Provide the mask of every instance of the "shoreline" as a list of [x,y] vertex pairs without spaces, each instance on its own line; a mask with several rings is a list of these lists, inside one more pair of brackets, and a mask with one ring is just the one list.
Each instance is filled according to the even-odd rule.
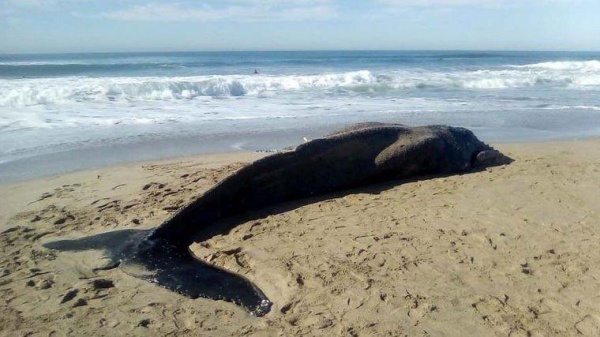
[[[600,256],[594,238],[600,235],[600,206],[596,201],[600,183],[600,139],[490,144],[516,161],[510,164],[469,173],[382,184],[341,196],[332,195],[281,213],[241,223],[229,233],[189,247],[201,259],[249,278],[275,303],[270,314],[257,319],[231,303],[202,299],[189,299],[130,276],[118,269],[95,272],[90,271],[106,262],[100,251],[58,252],[44,248],[42,244],[64,238],[74,238],[121,229],[147,229],[159,225],[182,206],[246,163],[269,153],[236,153],[193,156],[107,167],[0,186],[0,193],[7,200],[0,205],[0,272],[0,294],[4,314],[0,319],[0,335],[29,334],[37,335],[68,334],[69,328],[81,334],[112,335],[183,335],[196,332],[219,335],[238,335],[249,333],[262,335],[311,334],[410,335],[595,335],[600,332],[600,309],[594,297],[600,292]],[[96,280],[109,280],[107,288],[98,287]],[[75,293],[72,299],[64,300],[67,293]]]
[[[343,128],[346,124],[321,125],[311,130],[304,128],[285,130],[279,130],[272,132],[247,132],[239,134],[234,133],[218,135],[187,135],[180,138],[147,140],[143,142],[116,144],[100,146],[75,148],[63,151],[39,154],[0,163],[0,187],[38,179],[43,179],[73,173],[99,169],[173,160],[184,160],[188,158],[225,154],[268,153],[300,144],[305,136],[311,139],[318,138],[335,130]],[[519,144],[580,141],[600,139],[600,137],[593,135],[587,135],[576,137],[566,134],[560,137],[533,137],[529,139],[504,140],[497,135],[492,137],[493,141],[482,141],[493,144]],[[203,145],[209,143],[218,145]]]
[[101,143],[76,147],[72,144],[70,148],[62,149],[58,148],[48,153],[30,154],[29,156],[0,163],[0,186],[15,182],[105,167],[125,165],[142,162],[169,160],[176,160],[183,157],[227,153],[238,153],[260,151],[270,151],[276,148],[283,148],[301,143],[303,137],[316,138],[333,130],[337,126],[323,126],[281,129],[277,127],[272,130],[256,130],[246,127],[239,127],[227,132],[221,126],[214,126],[214,130],[203,129],[195,130],[190,126],[181,130],[179,134],[167,134],[149,138],[141,137],[128,142],[112,143]]

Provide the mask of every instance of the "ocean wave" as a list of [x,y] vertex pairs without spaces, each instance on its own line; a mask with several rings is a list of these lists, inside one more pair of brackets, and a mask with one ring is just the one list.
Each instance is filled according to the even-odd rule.
[[352,92],[358,94],[370,94],[385,93],[396,90],[491,90],[532,87],[579,89],[596,88],[600,85],[600,68],[593,71],[594,63],[586,62],[587,71],[536,69],[531,65],[527,68],[490,69],[471,71],[429,71],[416,69],[410,70],[392,70],[382,74],[376,74],[366,70],[338,73],[306,75],[222,75],[179,77],[101,77],[97,78],[81,77],[0,80],[0,106],[21,107],[25,106],[73,103],[151,101],[191,100],[200,97],[232,97],[266,95],[297,91],[319,91],[323,93]]
[[585,110],[600,111],[600,106],[578,105],[559,105],[545,104],[547,105],[533,107],[533,109],[550,110],[571,110],[576,109]]
[[94,63],[83,61],[59,60],[61,61],[0,61],[0,66],[22,67],[23,66],[45,66],[52,65],[50,66],[59,65],[64,66],[75,65],[79,65],[94,64]]
[[158,61],[148,61],[132,59],[118,59],[96,60],[95,59],[89,60],[65,59],[59,60],[36,60],[32,61],[22,60],[12,60],[0,61],[0,67],[27,67],[66,66],[64,67],[73,66],[106,66],[123,65],[132,66],[154,64],[162,64]]
[[600,71],[600,60],[589,60],[587,61],[557,61],[537,63],[533,64],[521,65],[512,65],[513,68],[530,69],[555,70],[564,70],[587,71]]
[[182,100],[205,96],[216,97],[255,95],[271,91],[283,91],[345,87],[376,82],[376,79],[368,70],[335,74],[275,76],[234,76],[158,77],[144,77],[96,78],[74,77],[54,79],[36,79],[6,80],[0,81],[0,106],[27,106],[43,104],[57,104],[71,102],[129,101],[148,100]]

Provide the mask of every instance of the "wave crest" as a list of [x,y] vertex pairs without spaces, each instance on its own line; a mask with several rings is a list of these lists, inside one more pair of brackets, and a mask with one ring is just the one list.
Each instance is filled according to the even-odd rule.
[[569,70],[592,71],[600,71],[600,60],[589,60],[587,61],[558,61],[546,62],[524,65],[512,66],[510,67],[517,68],[532,69],[555,70]]
[[490,90],[540,86],[576,89],[597,88],[600,84],[600,61],[582,61],[580,62],[551,62],[501,68],[470,71],[426,71],[421,69],[405,70],[390,70],[383,74],[374,74],[366,70],[338,73],[307,75],[234,75],[178,77],[115,77],[97,78],[75,77],[32,79],[0,80],[0,106],[19,107],[37,105],[107,102],[190,100],[199,97],[231,97],[251,95],[270,95],[276,93],[299,91],[319,91],[323,93],[352,92],[359,94],[385,93],[396,90]]
[[191,99],[202,96],[211,97],[218,97],[255,95],[270,91],[281,91],[346,87],[355,85],[375,83],[377,79],[368,71],[347,72],[349,73],[313,75],[264,76],[211,76],[156,78],[145,77],[135,78],[88,78],[74,77],[58,79],[38,79],[34,80],[26,79],[0,82],[0,106],[29,106],[33,105],[71,102],[163,100],[174,100]]

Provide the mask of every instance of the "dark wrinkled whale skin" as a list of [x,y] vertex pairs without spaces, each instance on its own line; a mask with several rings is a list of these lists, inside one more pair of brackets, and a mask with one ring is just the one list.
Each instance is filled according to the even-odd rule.
[[[495,160],[502,164],[502,155],[477,139],[473,133],[465,128],[442,126],[409,127],[398,124],[362,123],[301,145],[293,150],[272,155],[259,160],[243,168],[227,178],[184,208],[155,230],[151,237],[165,239],[178,245],[189,245],[195,240],[203,240],[202,233],[203,228],[221,219],[247,211],[300,198],[304,198],[367,185],[379,182],[420,175],[457,173],[467,171],[478,165],[493,165]],[[485,163],[479,163],[477,157],[485,159]]]
[[[254,162],[226,178],[177,213],[150,233],[132,230],[112,232],[75,240],[66,240],[45,244],[49,248],[63,250],[104,249],[111,262],[106,269],[121,266],[128,274],[157,284],[191,298],[200,297],[230,301],[242,306],[258,317],[268,313],[272,304],[261,290],[244,277],[207,264],[195,258],[187,249],[191,243],[208,239],[216,234],[225,233],[236,225],[218,226],[219,223],[251,211],[299,199],[331,193],[386,181],[423,175],[461,173],[475,168],[510,163],[510,159],[479,140],[471,131],[460,127],[438,126],[408,127],[399,124],[361,123],[319,139],[301,145],[294,149],[274,154]],[[140,267],[148,273],[139,273]]]

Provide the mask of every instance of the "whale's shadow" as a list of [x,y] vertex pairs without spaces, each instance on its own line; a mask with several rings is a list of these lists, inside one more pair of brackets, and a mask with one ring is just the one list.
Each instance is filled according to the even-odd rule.
[[71,240],[61,240],[44,244],[45,248],[66,251],[102,250],[110,262],[104,267],[94,269],[94,271],[111,269],[119,267],[126,273],[137,278],[153,283],[190,298],[204,298],[229,301],[244,307],[253,315],[261,316],[269,312],[271,303],[261,290],[244,277],[207,264],[194,257],[190,252],[160,239],[148,239],[151,230],[126,229],[109,232]]

